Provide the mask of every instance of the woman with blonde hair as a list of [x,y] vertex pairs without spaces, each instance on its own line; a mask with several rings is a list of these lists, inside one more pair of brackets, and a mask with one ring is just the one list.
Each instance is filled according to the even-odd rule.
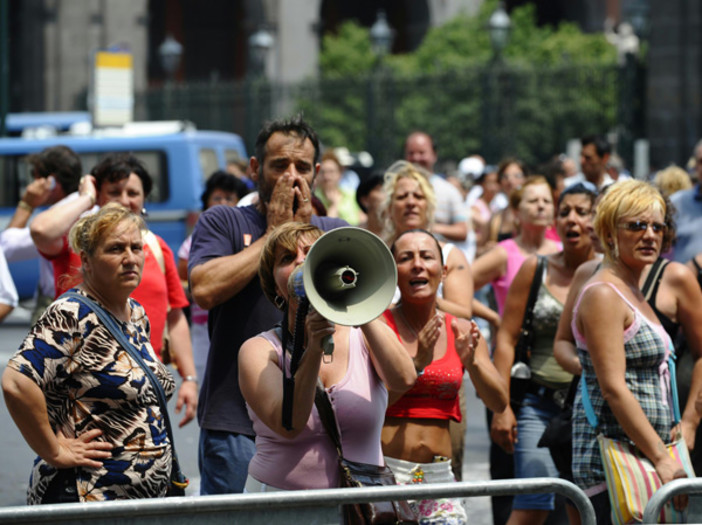
[[[77,298],[63,296],[54,301],[31,328],[19,349],[10,360],[2,378],[2,386],[9,412],[29,445],[39,456],[34,463],[27,496],[30,504],[97,501],[165,496],[169,485],[174,450],[167,429],[168,414],[163,412],[159,399],[159,389],[168,397],[175,391],[174,379],[155,354],[150,342],[150,324],[143,307],[129,296],[141,281],[145,258],[143,235],[147,228],[140,216],[117,204],[108,204],[96,213],[82,218],[70,229],[70,245],[81,260],[82,283],[71,291],[96,303],[121,327],[129,342],[141,355],[141,364],[123,347],[97,313]],[[158,382],[158,386],[149,379],[149,374]]]
[[[249,465],[245,492],[330,488],[339,487],[338,455],[334,443],[325,430],[315,402],[315,393],[319,387],[328,396],[335,413],[345,459],[381,466],[383,462],[380,438],[389,391],[401,396],[416,381],[416,372],[411,360],[393,333],[379,318],[357,327],[335,325],[313,309],[306,315],[304,326],[304,352],[294,375],[295,380],[290,429],[283,425],[283,368],[291,366],[283,348],[285,340],[292,342],[299,299],[288,289],[289,276],[304,261],[311,247],[323,232],[314,225],[289,221],[270,233],[261,254],[259,273],[263,292],[285,315],[282,325],[249,338],[241,347],[238,358],[239,382],[256,435],[256,451]],[[324,356],[322,341],[329,336],[333,337],[334,351],[332,356]]]
[[[667,364],[672,342],[639,288],[640,278],[647,266],[656,262],[664,242],[666,207],[663,197],[655,187],[642,181],[626,180],[611,186],[598,206],[594,226],[604,251],[604,261],[600,269],[586,282],[575,304],[572,327],[582,368],[581,382],[599,422],[597,430],[589,424],[580,390],[575,396],[573,417],[573,473],[576,484],[588,494],[595,508],[598,523],[610,523],[611,516],[602,461],[598,448],[597,433],[622,441],[630,441],[650,460],[663,483],[686,476],[684,469],[667,452],[665,444],[671,441],[674,423],[672,418],[673,394],[668,383],[662,381],[667,372]],[[686,498],[676,498],[676,508],[684,504]]]
[[692,182],[687,172],[681,168],[675,165],[672,165],[660,171],[658,171],[654,179],[654,185],[662,192],[665,197],[669,197],[673,194],[679,191],[689,189],[692,187]]
[[[409,230],[419,228],[431,231],[436,207],[435,193],[429,180],[429,174],[422,168],[406,161],[397,161],[389,167],[384,176],[385,210],[387,220],[383,236],[389,246],[403,233]],[[447,267],[447,272],[438,292],[437,305],[439,309],[455,316],[470,319],[472,315],[473,295],[472,278],[470,266],[463,252],[451,243],[440,243],[443,259]],[[400,299],[397,293],[395,302]]]

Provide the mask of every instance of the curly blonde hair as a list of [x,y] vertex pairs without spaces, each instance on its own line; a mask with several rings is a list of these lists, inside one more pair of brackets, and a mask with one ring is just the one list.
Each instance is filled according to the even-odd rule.
[[[394,198],[398,182],[404,178],[409,178],[417,182],[427,202],[427,207],[426,214],[428,223],[423,227],[430,231],[434,221],[434,214],[436,206],[436,199],[434,191],[429,179],[431,175],[424,169],[407,161],[401,160],[392,164],[387,170],[384,175],[384,180],[383,189],[385,193],[385,201],[383,207],[387,215]],[[383,236],[387,243],[392,243],[398,234],[396,224],[388,218],[386,221]]]

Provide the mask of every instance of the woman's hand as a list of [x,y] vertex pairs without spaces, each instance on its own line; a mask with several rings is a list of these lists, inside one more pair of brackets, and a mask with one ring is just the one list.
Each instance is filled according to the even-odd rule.
[[421,371],[433,361],[434,353],[434,348],[438,340],[441,333],[441,329],[445,321],[442,314],[436,313],[418,333],[418,348],[417,353],[413,360],[416,370]]
[[306,352],[311,350],[316,351],[323,351],[322,344],[325,338],[333,336],[335,332],[335,325],[317,312],[314,308],[310,307],[308,314],[305,321],[306,345]]
[[59,430],[56,435],[58,441],[59,449],[57,455],[51,458],[43,458],[52,466],[58,468],[71,468],[79,466],[98,468],[102,467],[102,462],[97,459],[106,459],[111,457],[112,444],[104,441],[95,441],[103,432],[99,429],[94,429],[84,433],[75,439],[68,438]]
[[[664,484],[675,479],[683,479],[688,477],[687,474],[680,464],[666,453],[664,456],[659,462],[654,465],[657,473],[660,478],[662,483]],[[681,511],[687,507],[688,503],[688,494],[682,494],[673,498],[673,503],[676,510]]]
[[475,322],[471,320],[469,330],[462,332],[456,319],[453,319],[451,325],[454,334],[455,348],[462,362],[467,365],[473,365],[475,362],[475,352],[481,336],[480,330]]
[[501,447],[507,454],[514,454],[514,446],[517,441],[517,422],[514,413],[509,405],[502,413],[494,413],[490,430],[491,439]]

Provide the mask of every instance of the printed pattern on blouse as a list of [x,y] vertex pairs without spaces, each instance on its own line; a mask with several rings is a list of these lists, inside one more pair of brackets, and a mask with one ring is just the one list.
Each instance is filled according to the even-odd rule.
[[[96,314],[74,299],[59,298],[41,316],[10,361],[9,366],[33,380],[42,390],[46,399],[49,421],[55,431],[60,429],[66,437],[72,438],[94,429],[100,429],[103,434],[96,439],[113,442],[112,457],[104,461],[101,468],[79,467],[75,468],[79,501],[97,501],[165,496],[171,471],[171,448],[156,393],[142,368],[128,354],[100,322]],[[143,307],[130,298],[132,317],[129,323],[118,322],[132,344],[139,349],[144,360],[156,375],[168,398],[173,394],[175,383],[167,368],[157,359],[149,342],[150,326]],[[39,504],[57,470],[38,457],[34,463],[28,489],[27,504]],[[74,290],[87,296],[81,289]]]

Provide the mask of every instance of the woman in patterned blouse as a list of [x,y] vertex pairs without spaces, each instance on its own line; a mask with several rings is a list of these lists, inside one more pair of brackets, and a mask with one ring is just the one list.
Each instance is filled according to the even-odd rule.
[[[30,446],[38,455],[31,474],[28,492],[28,504],[108,500],[165,496],[170,474],[172,446],[168,439],[156,393],[142,368],[130,357],[93,312],[74,299],[64,297],[56,300],[37,321],[10,362],[2,378],[2,386],[9,412]],[[94,300],[112,315],[160,381],[167,396],[172,394],[175,386],[172,376],[156,357],[149,341],[150,325],[142,306],[128,297],[141,280],[144,258],[142,234],[146,226],[141,218],[119,204],[108,204],[96,213],[80,219],[70,231],[70,246],[81,256],[83,283],[73,290]]]

